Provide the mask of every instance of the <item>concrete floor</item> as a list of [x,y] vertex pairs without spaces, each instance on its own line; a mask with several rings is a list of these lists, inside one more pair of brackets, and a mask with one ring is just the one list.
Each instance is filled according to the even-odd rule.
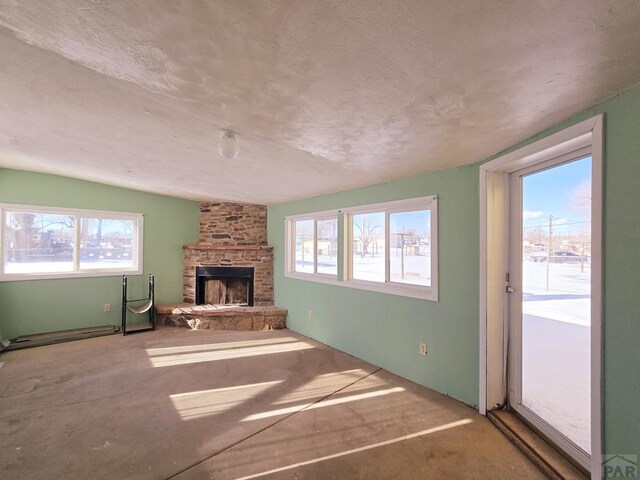
[[487,421],[469,407],[338,351],[287,330],[267,332],[230,332],[164,329],[130,336],[111,336],[1,354],[0,360],[0,463],[0,479],[232,479],[241,478],[334,479],[385,479],[445,478],[538,479],[545,477]]

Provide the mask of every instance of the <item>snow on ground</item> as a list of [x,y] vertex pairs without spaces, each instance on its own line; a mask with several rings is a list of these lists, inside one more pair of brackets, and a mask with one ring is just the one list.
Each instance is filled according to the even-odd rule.
[[[403,260],[400,249],[391,249],[390,268],[391,281],[417,285],[430,285],[431,258],[429,253],[422,255],[404,255],[404,279],[402,275]],[[385,268],[384,255],[380,253],[375,255],[368,254],[363,257],[358,254],[354,254],[354,279],[365,280],[379,282],[385,282]],[[337,256],[318,255],[318,273],[337,274]],[[306,254],[303,265],[300,250],[296,254],[296,271],[300,272],[313,273],[313,256]]]
[[587,326],[524,314],[523,318],[522,365],[523,372],[522,393],[522,403],[586,451],[590,449],[590,330]]
[[[586,264],[583,272],[580,264],[551,264],[531,262],[523,262],[523,314],[531,315],[586,326],[590,326],[590,289],[591,285],[590,270]],[[548,283],[547,285],[547,266],[549,270]]]
[[523,370],[522,399],[523,404],[585,450],[590,451],[590,283],[590,269],[586,264],[584,270],[580,264],[549,264],[524,261],[523,266],[523,311],[522,366]]
[[590,326],[590,297],[570,299],[564,298],[559,298],[552,296],[540,295],[538,296],[533,296],[523,299],[523,314],[536,316],[574,324],[584,326]]

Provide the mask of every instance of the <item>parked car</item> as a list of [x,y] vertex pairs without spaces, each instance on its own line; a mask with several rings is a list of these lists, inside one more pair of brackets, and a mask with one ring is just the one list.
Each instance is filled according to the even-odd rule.
[[52,242],[51,247],[52,252],[54,255],[58,255],[73,254],[73,244],[66,242]]
[[550,263],[589,263],[589,257],[585,255],[580,255],[580,254],[568,251],[558,251],[549,256],[543,254],[531,255],[530,260],[534,262],[546,262],[548,259]]

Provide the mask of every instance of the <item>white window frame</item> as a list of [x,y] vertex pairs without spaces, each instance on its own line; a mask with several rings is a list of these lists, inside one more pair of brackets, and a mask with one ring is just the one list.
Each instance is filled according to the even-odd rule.
[[[394,201],[347,208],[340,211],[344,214],[345,240],[345,246],[344,277],[347,284],[352,287],[367,290],[424,299],[438,302],[438,231],[437,206],[438,200],[437,196],[429,196],[404,200]],[[430,229],[431,241],[430,245],[431,263],[431,286],[426,286],[390,281],[390,214],[415,211],[430,211]],[[353,224],[352,219],[354,215],[384,212],[385,218],[385,282],[377,282],[353,278]]]
[[[119,276],[125,274],[138,275],[143,273],[143,214],[137,213],[79,209],[71,208],[30,205],[9,204],[1,203],[0,208],[1,219],[0,226],[0,281],[16,281],[46,279],[81,278],[94,277]],[[74,230],[73,271],[33,273],[5,273],[6,243],[6,218],[7,212],[17,212],[51,214],[75,217]],[[132,253],[133,267],[108,269],[104,268],[86,269],[80,268],[80,223],[82,218],[97,218],[133,221],[135,228],[133,238]]]
[[[352,288],[434,301],[438,300],[438,196],[427,196],[416,198],[365,205],[335,210],[294,215],[285,217],[285,277]],[[384,211],[386,216],[385,233],[388,240],[389,214],[417,210],[429,210],[431,226],[431,286],[422,286],[388,281],[384,283],[353,279],[351,275],[353,236],[351,230],[351,216],[357,214]],[[338,230],[343,229],[342,241],[339,245],[338,260],[338,275],[299,272],[295,272],[295,222],[302,220],[314,220],[314,270],[317,270],[317,252],[316,223],[320,220],[334,219],[338,219]],[[389,240],[385,245],[385,278],[389,278]]]
[[[337,281],[338,273],[334,275],[320,272],[317,271],[318,267],[317,262],[317,225],[318,221],[334,220],[339,223],[338,212],[334,210],[328,211],[289,216],[285,218],[286,232],[286,255],[285,276],[293,278],[316,281],[323,283],[332,283]],[[314,273],[295,271],[296,262],[295,239],[295,225],[297,221],[313,220],[313,255]],[[339,273],[339,264],[337,269]]]

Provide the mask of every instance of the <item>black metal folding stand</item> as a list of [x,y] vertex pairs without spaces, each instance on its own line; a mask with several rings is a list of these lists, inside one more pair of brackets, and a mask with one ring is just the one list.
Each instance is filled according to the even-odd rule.
[[[124,336],[130,333],[137,333],[142,331],[155,330],[155,313],[154,309],[155,303],[155,277],[149,274],[149,291],[148,298],[130,300],[127,298],[128,284],[128,280],[125,274],[122,281],[122,332]],[[136,314],[148,313],[148,324],[136,325],[127,326],[127,311]],[[137,305],[132,305],[139,302],[144,302]]]

